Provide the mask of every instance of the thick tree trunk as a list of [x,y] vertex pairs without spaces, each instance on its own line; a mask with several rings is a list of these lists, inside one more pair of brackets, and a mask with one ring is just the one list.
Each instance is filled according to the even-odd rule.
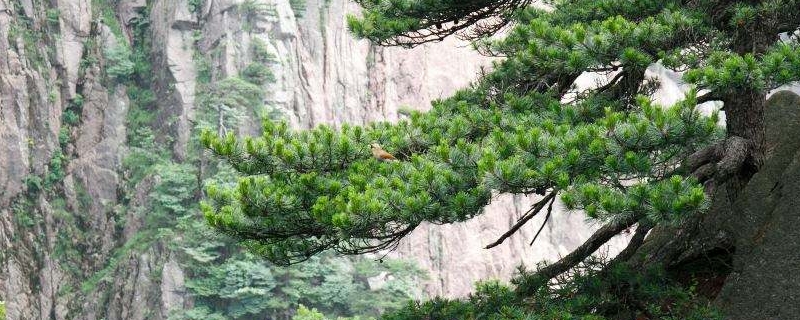
[[766,100],[766,94],[764,91],[749,89],[743,89],[733,96],[729,96],[724,102],[724,107],[728,137],[740,137],[747,140],[750,148],[750,155],[745,163],[751,167],[743,169],[751,171],[750,174],[754,173],[763,163],[765,155],[765,130],[764,115]]

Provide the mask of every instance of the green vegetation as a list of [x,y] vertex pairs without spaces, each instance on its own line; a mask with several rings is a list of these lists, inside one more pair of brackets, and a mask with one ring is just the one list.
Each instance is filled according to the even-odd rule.
[[242,29],[249,32],[253,30],[256,22],[264,20],[266,16],[275,16],[276,14],[275,9],[271,5],[254,0],[244,0],[238,7],[238,11],[243,19]]
[[[187,273],[187,286],[194,305],[191,310],[173,310],[172,319],[248,319],[259,315],[290,320],[304,304],[331,316],[376,316],[385,311],[399,309],[408,299],[420,296],[418,283],[425,275],[409,263],[388,259],[382,263],[366,258],[316,257],[306,265],[289,268],[278,267],[237,247],[232,240],[210,229],[202,219],[198,204],[204,180],[224,181],[237,178],[237,174],[217,159],[205,159],[199,140],[190,141],[187,158],[179,160],[173,153],[172,141],[163,138],[170,128],[159,123],[166,115],[158,111],[155,86],[159,73],[152,67],[148,7],[130,22],[132,43],[128,43],[114,11],[117,1],[93,0],[93,22],[107,24],[117,38],[117,45],[105,47],[94,33],[86,39],[79,72],[78,94],[65,103],[57,132],[58,146],[39,173],[24,177],[26,193],[15,199],[11,207],[15,226],[20,229],[44,228],[44,212],[53,213],[54,243],[39,243],[46,238],[37,237],[31,245],[49,250],[64,275],[58,285],[57,296],[67,302],[66,318],[75,318],[85,304],[84,296],[97,297],[100,305],[108,304],[115,289],[109,288],[120,272],[128,270],[130,261],[157,245],[171,248]],[[108,204],[95,200],[79,174],[68,179],[68,163],[75,154],[74,137],[81,132],[85,103],[83,81],[90,78],[105,82],[111,94],[114,88],[124,88],[130,101],[126,118],[127,138],[117,202]],[[263,41],[255,39],[247,57],[253,61],[238,74],[220,79],[207,58],[198,59],[199,72],[198,126],[214,127],[218,125],[238,130],[248,117],[261,116],[277,119],[280,115],[274,108],[264,105],[264,85],[276,80],[268,66],[275,61]],[[136,231],[105,254],[109,258],[87,260],[86,253],[94,251],[99,239],[92,229],[94,222],[85,220],[97,211],[114,223],[118,235],[123,234],[135,218]],[[27,18],[21,17],[8,36],[13,47],[21,43],[33,63],[44,65],[48,61],[38,54],[45,35],[33,29]],[[250,23],[263,18],[270,8],[249,0],[241,8]],[[59,102],[59,87],[47,85],[50,93],[40,99],[53,103]],[[53,25],[59,23],[60,11],[49,8],[43,21]],[[158,265],[148,276],[157,282],[161,271]],[[189,5],[198,10],[203,1],[190,1]],[[5,306],[0,301],[0,320],[5,317]],[[370,281],[384,281],[379,287],[370,287]],[[43,265],[41,256],[34,252],[36,263]],[[381,299],[380,303],[371,303],[373,296]]]
[[[438,300],[410,305],[387,319],[608,319],[631,318],[691,319],[716,317],[706,306],[721,289],[713,288],[700,295],[691,287],[696,275],[690,270],[660,270],[651,266],[673,266],[688,242],[708,241],[700,231],[701,217],[713,199],[706,192],[722,185],[731,202],[764,160],[764,105],[768,91],[800,78],[800,44],[795,36],[780,40],[777,34],[797,30],[800,14],[784,9],[799,5],[795,0],[758,2],[585,0],[548,2],[554,8],[538,9],[525,0],[425,1],[406,0],[386,1],[359,0],[365,11],[347,21],[354,34],[384,45],[414,46],[456,34],[475,41],[475,47],[485,54],[503,58],[475,84],[397,124],[373,123],[366,126],[319,127],[295,132],[284,123],[265,120],[261,136],[240,138],[231,132],[204,130],[200,141],[243,176],[223,183],[209,183],[202,208],[208,223],[278,265],[293,265],[332,250],[344,254],[364,254],[389,249],[423,222],[456,224],[479,215],[495,194],[537,194],[543,197],[509,231],[488,247],[498,245],[560,197],[567,209],[580,210],[603,226],[575,252],[533,271],[521,270],[509,288],[493,283],[480,285],[468,300]],[[654,104],[655,80],[647,77],[646,69],[657,62],[674,71],[685,71],[684,80],[693,87],[682,100],[668,107]],[[590,255],[612,237],[636,225],[637,232],[628,248],[614,261],[590,264]],[[696,105],[706,101],[723,101],[728,125],[720,129],[717,114],[700,115]],[[377,141],[401,161],[384,162],[374,159],[367,145]],[[575,80],[586,72],[609,76],[593,87],[577,87]],[[648,246],[641,246],[648,232],[655,227],[663,235]],[[504,38],[483,38],[514,22]],[[724,278],[729,270],[717,267],[714,276]]]
[[48,22],[49,23],[54,24],[58,24],[60,19],[60,10],[56,8],[50,8],[52,9],[47,9],[46,14],[46,18]]
[[103,24],[109,27],[118,40],[124,39],[123,32],[115,11],[117,7],[118,0],[92,0],[92,18],[96,21],[101,20]]
[[261,40],[256,38],[252,41],[249,51],[253,61],[242,70],[239,76],[234,76],[212,82],[212,72],[207,59],[202,55],[196,55],[196,64],[199,70],[198,77],[199,94],[196,100],[202,111],[197,118],[197,128],[212,128],[219,132],[227,132],[228,128],[238,128],[245,117],[279,119],[281,114],[270,106],[266,106],[263,101],[265,94],[263,85],[276,81],[275,77],[268,65],[274,61],[274,57],[269,52],[265,43]]
[[275,56],[268,51],[267,43],[259,38],[253,38],[250,48],[250,54],[252,55],[254,63],[267,64],[271,63],[276,62]]
[[259,106],[263,105],[263,89],[257,85],[240,77],[230,77],[223,80],[213,83],[208,84],[203,90],[199,91],[204,93],[197,96],[197,101],[203,110],[202,116],[198,117],[198,122],[201,127],[213,127],[220,131],[225,131],[229,128],[237,128],[244,116],[249,114],[247,111],[253,110]]
[[44,188],[49,189],[57,183],[62,182],[66,174],[65,161],[67,160],[65,155],[63,154],[61,150],[57,150],[52,156],[48,166],[48,173],[45,179],[43,184]]
[[[41,70],[44,68],[46,53],[46,49],[40,46],[41,40],[45,38],[46,34],[39,29],[34,28],[32,19],[24,18],[12,19],[8,29],[7,40],[12,49],[19,53],[25,53],[24,57],[33,64],[35,70]],[[22,10],[21,6],[12,2],[11,4],[18,10]],[[22,40],[20,44],[17,39]]]
[[247,65],[241,72],[241,77],[248,82],[261,86],[267,83],[272,83],[276,81],[275,77],[269,66],[271,64],[276,62],[275,58],[269,51],[265,42],[258,38],[253,38],[249,50],[253,62]]
[[[530,303],[521,303],[518,296],[513,289],[497,282],[484,282],[477,285],[474,293],[464,300],[450,300],[438,298],[424,302],[412,302],[400,311],[386,314],[383,318],[387,320],[429,319],[575,319],[598,320],[607,318],[597,315],[609,312],[616,312],[627,304],[638,304],[643,310],[628,313],[620,319],[634,319],[638,318],[672,320],[722,320],[721,316],[703,303],[699,303],[693,288],[685,289],[675,285],[661,272],[654,270],[643,273],[632,270],[623,265],[610,266],[589,262],[558,278],[551,286],[540,286],[526,299]],[[663,305],[666,300],[669,306]]]
[[108,62],[108,64],[105,69],[108,76],[118,81],[122,82],[133,74],[135,65],[131,60],[131,49],[125,44],[120,42],[120,44],[106,48],[104,55]]
[[[115,257],[122,258],[154,241],[165,243],[173,250],[180,252],[179,260],[187,275],[187,288],[194,301],[194,307],[187,310],[173,310],[169,319],[244,319],[259,318],[290,319],[301,305],[311,306],[330,316],[376,316],[385,311],[398,309],[409,299],[419,296],[418,281],[425,276],[411,264],[388,259],[383,264],[370,259],[347,259],[330,256],[316,257],[307,264],[290,268],[277,267],[237,247],[231,239],[211,230],[199,216],[200,211],[196,201],[202,181],[213,181],[218,185],[237,177],[236,172],[219,160],[205,158],[197,140],[190,141],[188,159],[181,163],[174,161],[164,145],[156,139],[152,91],[141,85],[149,83],[146,79],[129,83],[129,95],[133,103],[128,115],[129,126],[137,129],[129,133],[129,152],[123,162],[128,188],[132,190],[143,181],[154,183],[148,195],[149,203],[137,209],[146,214],[146,225],[137,237],[116,251]],[[264,92],[262,86],[275,80],[268,66],[274,60],[263,41],[255,39],[249,51],[252,62],[237,76],[220,77],[211,66],[211,59],[218,53],[213,49],[208,53],[197,53],[194,60],[198,68],[196,128],[212,128],[216,131],[239,130],[246,118],[260,115],[276,119],[280,115],[263,103]],[[94,290],[115,268],[120,259],[116,258],[82,286],[84,291]],[[383,287],[369,291],[367,278],[389,275]],[[258,14],[260,6],[246,2],[239,9],[248,14]],[[381,303],[371,302],[372,297],[380,297]],[[131,54],[135,65],[138,49]]]
[[250,64],[242,70],[242,76],[245,81],[252,83],[256,85],[262,85],[266,83],[270,83],[276,81],[275,77],[270,68],[265,65],[260,63],[255,62]]
[[[399,309],[407,300],[419,296],[417,283],[423,273],[409,264],[395,261],[383,264],[365,259],[352,262],[347,259],[331,257],[316,257],[306,263],[289,268],[275,267],[245,252],[240,251],[226,257],[224,248],[233,245],[230,241],[210,241],[206,239],[197,243],[201,247],[183,247],[188,259],[184,260],[185,269],[191,272],[191,279],[187,283],[187,287],[195,298],[196,308],[177,313],[172,317],[179,319],[193,319],[200,314],[213,318],[239,319],[256,318],[289,319],[300,305],[312,305],[330,316],[376,316],[385,311]],[[373,290],[368,289],[367,278],[390,274],[382,288]]]
[[305,13],[307,5],[306,0],[289,0],[290,7],[291,7],[296,17],[301,18]]
[[198,13],[202,9],[204,4],[204,0],[188,0],[188,7],[190,12],[194,13]]

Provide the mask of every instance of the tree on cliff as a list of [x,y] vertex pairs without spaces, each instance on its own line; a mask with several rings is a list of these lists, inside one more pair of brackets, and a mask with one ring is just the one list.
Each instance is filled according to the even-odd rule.
[[[719,229],[709,217],[723,203],[733,203],[764,164],[767,155],[765,109],[768,91],[800,79],[800,47],[796,34],[800,18],[800,1],[644,0],[550,0],[548,8],[532,7],[530,0],[395,0],[358,0],[365,10],[360,18],[350,17],[350,29],[357,35],[383,45],[413,46],[453,35],[472,40],[482,53],[503,58],[475,84],[400,123],[374,123],[367,126],[318,127],[305,131],[291,131],[283,123],[265,122],[263,136],[242,139],[205,132],[201,141],[244,175],[233,189],[209,185],[204,211],[210,225],[241,240],[248,247],[279,265],[299,262],[329,249],[348,255],[389,250],[422,222],[451,223],[467,220],[481,213],[496,193],[537,194],[542,198],[489,248],[501,243],[537,214],[549,215],[557,195],[569,209],[582,209],[588,217],[605,224],[592,237],[560,261],[532,270],[521,269],[512,289],[496,284],[480,284],[475,294],[465,301],[436,300],[410,306],[392,316],[398,318],[552,317],[667,318],[712,317],[704,303],[717,297],[727,275],[736,232],[708,234]],[[645,74],[654,62],[681,73],[693,89],[677,104],[659,107],[650,99],[658,82]],[[613,261],[596,261],[589,256],[614,235],[635,226],[631,243]],[[696,105],[710,101],[722,101],[726,127],[719,127],[717,114],[701,116]],[[369,143],[376,141],[402,161],[382,162],[371,157]],[[585,72],[606,75],[607,80],[590,88],[577,88],[574,81]],[[507,26],[503,39],[486,38]]]

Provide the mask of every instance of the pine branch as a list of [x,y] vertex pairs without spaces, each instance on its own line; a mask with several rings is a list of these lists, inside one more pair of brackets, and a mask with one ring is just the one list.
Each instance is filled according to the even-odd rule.
[[[603,245],[616,235],[635,224],[640,220],[646,216],[642,213],[637,213],[630,217],[612,222],[602,227],[598,230],[586,241],[572,252],[557,262],[540,269],[534,274],[525,276],[526,278],[533,279],[537,279],[540,283],[544,283],[578,265]],[[516,292],[522,296],[530,296],[535,292],[527,292],[530,290],[535,290],[539,287],[523,286],[519,286],[517,291],[521,290],[524,292]]]
[[641,221],[637,227],[634,234],[626,248],[622,251],[614,258],[610,264],[614,264],[620,262],[628,260],[641,246],[650,230],[652,229],[653,225],[652,223]]
[[696,98],[696,102],[698,105],[704,103],[714,101],[723,101],[723,97],[716,94],[712,92],[709,92]]
[[[409,5],[406,9],[401,6],[376,6],[367,1],[357,0],[357,2],[365,7],[365,11],[372,14],[364,14],[362,18],[351,22],[351,28],[357,35],[367,38],[380,45],[391,46],[414,47],[424,43],[441,41],[454,34],[464,40],[473,40],[492,35],[510,24],[513,11],[529,6],[532,0],[513,0],[491,1],[483,0],[455,2],[444,6],[426,7],[422,4]],[[414,29],[400,30],[392,30],[391,34],[376,32],[370,28],[364,28],[362,24],[373,25],[385,28],[389,25],[407,24],[410,19],[416,22],[407,26]],[[370,20],[376,16],[383,16],[384,19]]]

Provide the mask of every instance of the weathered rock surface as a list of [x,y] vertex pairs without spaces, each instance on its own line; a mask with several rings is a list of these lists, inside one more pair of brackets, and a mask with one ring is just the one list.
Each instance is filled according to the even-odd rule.
[[[0,263],[0,300],[6,301],[8,319],[141,319],[155,315],[148,310],[158,306],[161,299],[160,283],[181,283],[152,277],[167,261],[164,248],[155,248],[148,252],[119,257],[124,261],[112,270],[113,285],[82,289],[73,287],[103,269],[111,258],[112,252],[130,239],[117,226],[122,218],[136,226],[136,216],[121,217],[115,210],[121,198],[121,161],[125,151],[126,132],[125,119],[129,104],[125,87],[108,80],[97,64],[86,63],[91,59],[104,64],[102,49],[120,45],[107,25],[93,18],[92,0],[53,1],[48,5],[41,2],[0,0],[0,139],[0,249],[3,253]],[[64,111],[80,100],[79,119],[75,124],[62,123]],[[130,16],[145,1],[121,1],[120,6]],[[46,196],[39,189],[58,188]],[[164,276],[179,279],[178,273],[172,271]],[[56,173],[55,182],[45,174]],[[76,252],[64,251],[67,247],[80,249]],[[87,48],[89,41],[100,45]]]
[[768,101],[766,112],[768,127],[767,137],[771,155],[761,170],[755,174],[734,204],[727,209],[729,218],[724,226],[735,240],[734,245],[732,272],[728,276],[718,300],[728,319],[794,319],[800,312],[800,254],[800,229],[796,226],[800,225],[800,178],[800,130],[800,96],[788,91],[783,91],[774,94]]

